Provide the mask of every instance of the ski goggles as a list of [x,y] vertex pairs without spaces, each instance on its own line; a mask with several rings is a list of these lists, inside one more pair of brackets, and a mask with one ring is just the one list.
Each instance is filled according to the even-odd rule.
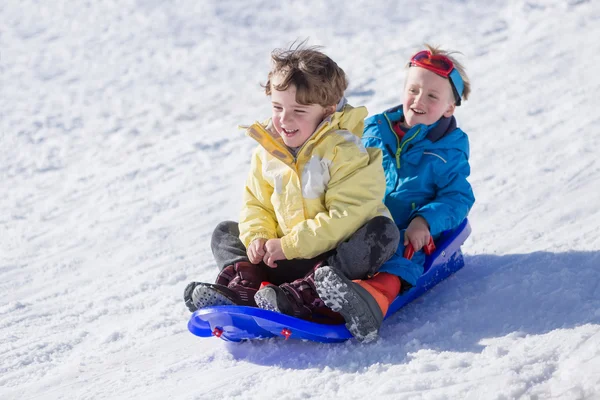
[[433,72],[441,76],[449,79],[456,102],[457,107],[461,105],[461,99],[464,89],[464,84],[463,79],[451,60],[446,56],[439,54],[434,55],[428,50],[422,50],[415,54],[410,61],[409,66],[416,66],[424,68]]

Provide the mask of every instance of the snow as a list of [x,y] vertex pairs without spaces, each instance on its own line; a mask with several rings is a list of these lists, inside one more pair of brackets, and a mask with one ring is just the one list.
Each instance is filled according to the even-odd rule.
[[[0,3],[0,307],[0,399],[352,399],[600,399],[600,139],[599,130],[600,3],[582,0],[436,0],[413,2],[356,0],[336,3],[326,1],[208,0],[7,1]],[[201,339],[186,331],[189,314],[181,298],[188,280],[214,280],[216,270],[209,247],[211,231],[222,219],[238,219],[242,188],[254,143],[236,127],[269,117],[270,106],[259,83],[265,83],[270,50],[307,38],[337,61],[350,77],[349,101],[376,113],[399,103],[406,59],[426,41],[461,51],[473,85],[473,95],[455,113],[460,125],[471,137],[472,184],[478,199],[469,217],[474,231],[463,247],[467,266],[385,322],[379,340],[365,345],[352,341],[334,345],[282,340],[229,344],[215,338]]]

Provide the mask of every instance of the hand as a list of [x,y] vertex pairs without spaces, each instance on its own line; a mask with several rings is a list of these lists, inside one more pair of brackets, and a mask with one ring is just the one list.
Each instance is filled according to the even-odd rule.
[[428,244],[430,240],[430,236],[429,226],[427,222],[423,217],[417,216],[410,223],[404,234],[404,246],[406,247],[410,242],[413,247],[415,252],[421,250],[424,246]]
[[247,253],[249,260],[252,264],[258,264],[262,260],[266,253],[265,248],[265,244],[267,240],[263,238],[259,238],[252,241],[248,247]]
[[263,258],[265,264],[272,268],[276,268],[277,266],[276,261],[286,259],[282,249],[281,243],[281,239],[271,239],[266,242],[265,247],[266,253]]

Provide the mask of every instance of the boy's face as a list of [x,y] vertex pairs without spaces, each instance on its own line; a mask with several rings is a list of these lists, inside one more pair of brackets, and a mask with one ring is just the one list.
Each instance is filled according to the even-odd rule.
[[[303,105],[296,102],[296,85],[291,85],[284,91],[279,91],[271,87],[272,114],[272,121],[277,132],[282,138],[285,144],[289,147],[295,148],[303,145],[315,131],[317,127],[327,115],[327,110],[323,107],[317,104]],[[272,83],[278,84],[280,78],[273,76]]]
[[410,127],[420,124],[430,125],[439,120],[442,116],[449,117],[454,113],[455,105],[452,89],[449,80],[421,67],[411,67],[408,69],[406,82],[404,89],[403,100],[405,123]]

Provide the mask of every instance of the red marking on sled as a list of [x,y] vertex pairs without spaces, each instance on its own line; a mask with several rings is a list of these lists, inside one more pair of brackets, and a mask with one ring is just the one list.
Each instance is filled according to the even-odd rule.
[[292,334],[291,330],[287,328],[283,328],[281,332],[281,334],[285,337],[285,341],[286,339],[287,341]]

